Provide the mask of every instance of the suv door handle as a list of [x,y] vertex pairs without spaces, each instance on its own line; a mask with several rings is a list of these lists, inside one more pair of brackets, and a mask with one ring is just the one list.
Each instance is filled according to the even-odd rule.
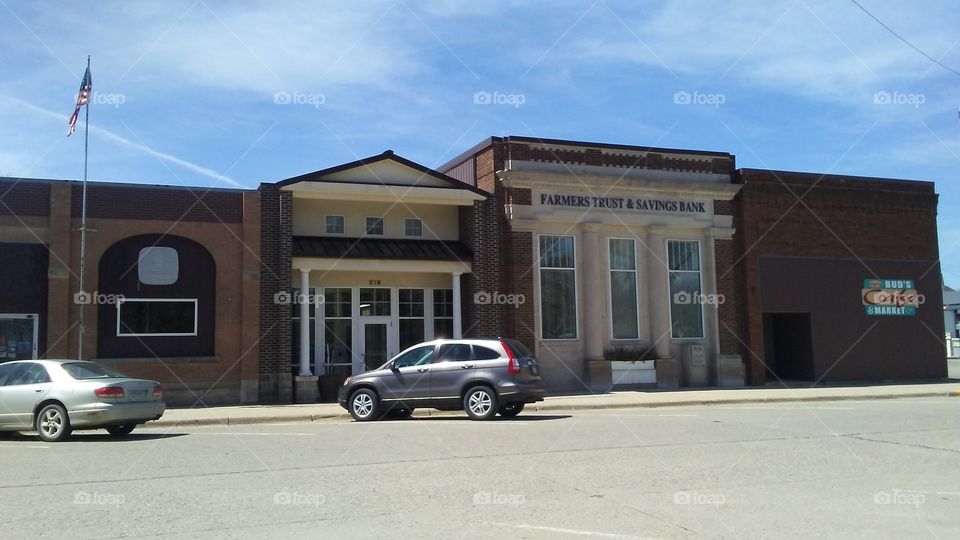
[[470,369],[475,367],[475,365],[473,364],[461,364],[461,368],[464,369]]

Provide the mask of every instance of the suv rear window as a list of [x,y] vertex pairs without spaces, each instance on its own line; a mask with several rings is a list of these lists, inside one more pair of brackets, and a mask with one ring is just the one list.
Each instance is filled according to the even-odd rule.
[[77,380],[81,380],[107,378],[127,378],[125,375],[111,368],[92,362],[74,362],[61,364],[61,367],[73,378]]
[[503,340],[505,345],[510,347],[514,354],[519,357],[528,358],[534,356],[532,352],[521,342],[517,340],[511,339]]

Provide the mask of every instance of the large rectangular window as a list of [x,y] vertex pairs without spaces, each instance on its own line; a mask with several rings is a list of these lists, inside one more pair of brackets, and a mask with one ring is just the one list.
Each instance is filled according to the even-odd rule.
[[613,339],[639,339],[637,288],[636,252],[634,239],[626,239],[610,238],[609,243],[610,294],[612,333]]
[[673,338],[700,338],[704,337],[701,295],[701,272],[699,246],[699,241],[684,241],[668,240],[667,244],[668,256],[670,304],[671,310],[671,330]]
[[197,336],[197,299],[147,299],[125,298],[117,302],[117,336]]
[[424,289],[399,289],[399,341],[400,351],[424,341]]
[[433,293],[434,323],[434,339],[453,338],[453,293],[452,289],[434,289]]
[[541,333],[543,339],[577,339],[577,333],[576,279],[574,238],[570,236],[550,236],[544,235],[539,237],[540,296],[541,318]]
[[344,376],[352,374],[352,303],[351,298],[352,290],[348,288],[324,288],[324,342],[325,346],[324,357],[324,374],[329,375],[338,375]]

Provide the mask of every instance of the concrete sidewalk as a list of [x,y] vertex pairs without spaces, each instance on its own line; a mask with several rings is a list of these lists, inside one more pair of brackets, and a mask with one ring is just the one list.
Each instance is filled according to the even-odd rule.
[[[621,391],[603,394],[547,397],[544,401],[528,407],[527,411],[562,412],[595,409],[608,409],[723,404],[796,402],[960,396],[960,381],[945,383],[803,388],[754,388],[657,391]],[[311,404],[223,406],[202,408],[169,409],[159,421],[150,422],[145,426],[156,427],[211,425],[231,425],[291,422],[309,422],[334,418],[349,418],[349,414],[336,403]],[[450,415],[459,413],[424,409],[415,411],[414,416]]]

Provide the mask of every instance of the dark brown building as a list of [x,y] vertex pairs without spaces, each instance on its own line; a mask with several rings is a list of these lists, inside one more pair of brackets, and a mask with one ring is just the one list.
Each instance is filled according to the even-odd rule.
[[[79,273],[82,185],[78,182],[4,178],[0,180],[0,253],[9,263],[0,266],[0,346],[4,346],[5,359],[40,357],[90,359],[112,366],[130,375],[162,381],[168,402],[178,404],[256,402],[258,398],[259,272],[260,194],[252,191],[88,182],[88,224],[84,294],[80,293]],[[80,312],[84,315],[83,349],[80,353]]]

